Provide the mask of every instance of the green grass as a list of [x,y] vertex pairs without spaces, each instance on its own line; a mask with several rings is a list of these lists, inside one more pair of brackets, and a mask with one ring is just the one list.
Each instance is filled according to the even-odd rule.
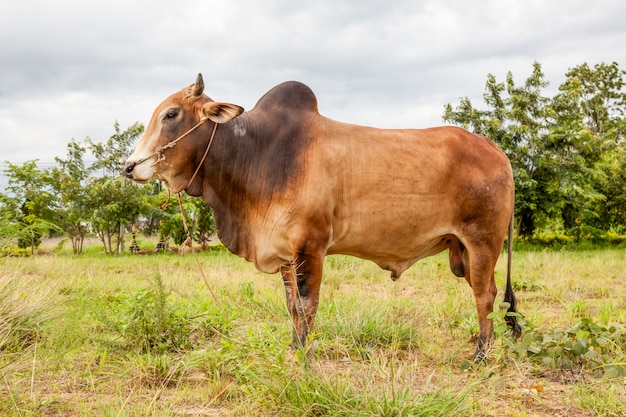
[[[479,367],[465,366],[473,351],[477,326],[474,300],[466,283],[450,274],[445,255],[426,259],[408,270],[397,283],[373,264],[353,258],[338,256],[328,257],[317,320],[315,360],[309,363],[290,349],[291,330],[280,277],[259,273],[248,263],[222,250],[198,255],[219,304],[215,303],[191,255],[105,256],[95,246],[76,257],[61,249],[52,254],[23,258],[0,258],[0,415],[15,416],[237,416],[241,415],[314,416],[477,416],[626,415],[624,376],[614,364],[601,363],[601,370],[614,366],[612,372],[600,373],[596,361],[574,359],[572,367],[556,366],[510,349],[508,335],[500,332],[487,363]],[[607,361],[622,358],[624,347],[606,341],[609,326],[626,324],[626,256],[623,250],[596,251],[536,251],[514,253],[514,277],[520,309],[526,322],[526,342],[535,343],[550,355],[552,346],[543,339],[584,320],[594,329],[588,340],[603,346]],[[499,262],[496,272],[501,301],[504,285],[505,263]]]

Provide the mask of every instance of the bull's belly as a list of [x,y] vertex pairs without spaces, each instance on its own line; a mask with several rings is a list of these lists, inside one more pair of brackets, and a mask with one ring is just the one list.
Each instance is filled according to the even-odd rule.
[[448,247],[446,240],[447,233],[433,233],[428,235],[419,237],[413,236],[379,236],[371,235],[362,239],[354,239],[354,235],[348,239],[333,241],[327,250],[327,254],[343,254],[357,257],[375,262],[383,269],[391,271],[393,278],[397,278],[408,268],[421,259],[440,253]]
[[[356,215],[351,221],[336,222],[328,227],[327,243],[324,254],[344,254],[375,262],[383,269],[391,271],[393,276],[398,276],[417,261],[445,250],[449,245],[445,241],[448,236],[456,235],[450,222],[438,215],[438,222],[433,222],[432,218],[424,218],[416,215],[414,210],[411,214],[405,213],[393,218],[378,215],[375,222],[355,222]],[[282,267],[294,261],[295,247],[311,238],[306,236],[312,226],[308,222],[285,224],[286,215],[281,212],[273,216],[266,216],[253,230],[261,231],[248,236],[245,252],[235,252],[254,264],[261,272],[275,273]],[[403,223],[397,220],[404,219]]]

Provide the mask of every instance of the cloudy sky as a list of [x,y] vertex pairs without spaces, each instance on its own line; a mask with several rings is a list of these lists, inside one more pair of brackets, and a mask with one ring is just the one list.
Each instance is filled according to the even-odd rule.
[[502,81],[509,70],[520,84],[531,73],[533,61],[540,62],[553,91],[557,89],[568,69],[583,63],[616,62],[626,70],[626,2],[622,0],[523,0],[350,0],[289,1],[285,0],[118,0],[96,1],[74,0],[22,0],[3,3],[0,18],[0,162],[19,163],[34,159],[51,163],[55,156],[65,156],[69,139],[102,141],[111,136],[116,119],[124,129],[137,121],[147,124],[154,108],[168,95],[193,82],[198,71],[204,74],[207,94],[216,100],[232,102],[250,109],[265,91],[284,80],[305,81],[317,94],[321,113],[338,120],[382,127],[424,127],[441,124],[444,105],[468,96],[476,106],[481,104],[486,77],[489,72]]

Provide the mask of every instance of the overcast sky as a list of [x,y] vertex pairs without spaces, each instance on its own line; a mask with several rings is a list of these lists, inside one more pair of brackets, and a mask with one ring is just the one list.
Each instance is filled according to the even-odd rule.
[[204,75],[206,93],[215,100],[236,103],[250,110],[262,94],[281,81],[298,80],[308,84],[318,96],[320,113],[338,120],[381,127],[425,127],[442,124],[443,106],[466,96],[480,106],[488,72],[502,81],[510,70],[519,84],[531,74],[533,61],[540,62],[552,90],[556,90],[568,69],[583,63],[618,62],[620,69],[626,69],[626,0],[426,0],[422,1],[334,0],[297,1],[277,0],[168,0],[109,0],[105,1],[65,0],[20,0],[3,3],[0,18],[0,162],[19,163],[36,158],[45,163],[66,155],[66,144],[72,139],[102,141],[112,135],[116,119],[124,129],[137,121],[147,124],[154,108],[170,94],[193,82],[198,71]]

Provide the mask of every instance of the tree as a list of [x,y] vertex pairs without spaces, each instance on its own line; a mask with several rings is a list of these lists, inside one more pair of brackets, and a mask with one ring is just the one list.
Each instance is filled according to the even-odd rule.
[[139,136],[143,133],[144,129],[143,125],[137,122],[130,126],[124,131],[121,130],[118,122],[113,123],[115,132],[106,142],[100,143],[95,143],[88,139],[88,147],[95,157],[97,161],[92,165],[91,169],[95,171],[102,170],[102,176],[105,177],[119,176],[120,170],[126,158],[130,153],[133,144]]
[[195,234],[195,240],[201,245],[203,249],[207,248],[211,238],[216,231],[216,227],[212,209],[202,198],[195,198],[197,222],[197,226]]
[[119,176],[114,178],[104,177],[91,181],[88,192],[88,199],[91,210],[90,223],[103,244],[106,253],[112,254],[120,252],[123,235],[123,226],[133,224],[144,209],[142,197],[144,193],[144,187],[133,184]]
[[[624,141],[626,130],[625,112],[626,106],[626,96],[623,77],[626,72],[619,70],[617,63],[608,64],[600,63],[591,68],[586,63],[569,70],[566,75],[566,80],[559,88],[560,93],[553,100],[557,117],[556,121],[555,138],[567,147],[569,157],[578,159],[577,170],[571,170],[569,174],[577,179],[563,186],[566,202],[563,213],[563,219],[566,230],[580,223],[585,223],[598,228],[606,229],[626,224],[623,207],[625,182]],[[572,142],[577,146],[569,146]]]
[[[32,251],[39,244],[42,234],[53,229],[66,231],[71,239],[74,253],[80,254],[89,223],[100,238],[107,253],[118,253],[123,239],[123,225],[133,224],[138,216],[149,211],[146,206],[151,187],[138,185],[122,178],[118,172],[134,141],[143,131],[143,126],[137,123],[122,132],[117,121],[114,125],[115,132],[105,143],[96,143],[87,138],[84,146],[73,139],[68,144],[66,158],[55,158],[58,166],[47,170],[39,170],[36,159],[21,165],[9,164],[8,171],[9,184],[6,194],[0,194],[0,206],[3,211],[3,219],[20,225],[19,229],[10,228],[19,234],[15,236],[20,247],[30,246]],[[96,157],[96,161],[90,168],[85,165],[84,157],[88,150]]]
[[52,183],[58,199],[57,208],[58,223],[67,233],[71,241],[74,255],[82,253],[84,239],[88,231],[87,225],[90,219],[91,210],[88,204],[88,197],[89,171],[85,165],[84,158],[86,148],[72,139],[67,146],[67,155],[65,159],[57,157],[55,159],[59,166],[52,169],[51,174],[53,179]]
[[183,213],[181,211],[178,202],[173,201],[165,207],[161,214],[159,235],[161,240],[167,242],[171,237],[176,245],[180,245],[186,240],[187,236],[184,225],[183,216],[184,215],[190,234],[193,234],[196,228],[196,220],[194,215],[195,205],[193,200],[188,199],[183,202]]
[[552,215],[558,200],[558,185],[555,180],[555,171],[559,166],[553,163],[555,155],[546,148],[550,124],[553,117],[548,98],[542,95],[542,89],[548,85],[539,63],[535,62],[532,73],[521,86],[516,86],[511,71],[507,75],[505,83],[497,82],[495,76],[488,74],[484,96],[487,110],[477,110],[467,97],[454,109],[449,103],[445,107],[443,121],[454,123],[494,140],[503,150],[511,161],[516,187],[516,217],[518,221],[518,235],[532,235],[538,223]]
[[[185,199],[182,204],[186,223],[189,230],[189,235],[206,250],[212,236],[216,230],[212,209],[203,199],[194,197]],[[184,226],[183,219],[179,204],[175,203],[167,205],[166,209],[161,211],[159,215],[160,225],[160,229],[159,233],[162,240],[167,241],[171,238],[175,244],[180,245],[186,240],[187,236]]]
[[19,229],[14,221],[13,222],[9,213],[5,211],[0,211],[0,254],[9,249],[14,245],[14,241],[19,234]]
[[55,228],[55,214],[52,208],[55,203],[55,197],[50,186],[51,180],[48,172],[40,170],[37,166],[37,160],[32,160],[20,165],[8,163],[7,175],[8,179],[7,193],[0,195],[0,201],[3,211],[10,220],[20,226],[15,230],[17,234],[17,245],[21,248],[30,248],[32,253],[39,245],[43,234]]
[[119,175],[119,170],[125,157],[130,152],[130,148],[137,137],[143,133],[143,126],[137,122],[122,132],[117,121],[114,126],[115,132],[105,143],[88,142],[88,147],[97,159],[91,169],[95,171],[101,171],[101,176],[90,181],[88,193],[88,204],[91,212],[90,221],[95,231],[101,239],[106,253],[119,253],[121,244],[123,240],[123,227],[133,223],[145,211],[144,198],[150,187],[143,186],[130,182]]

